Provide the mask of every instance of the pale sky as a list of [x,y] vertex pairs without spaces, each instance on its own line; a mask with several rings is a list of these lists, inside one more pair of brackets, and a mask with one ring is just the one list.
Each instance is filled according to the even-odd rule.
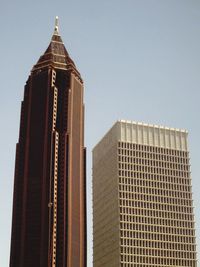
[[87,148],[88,164],[87,168],[88,190],[88,267],[92,267],[92,236],[91,179],[91,151],[93,147],[113,124],[118,119],[124,119],[185,129],[189,130],[189,138],[195,212],[197,241],[200,245],[200,123],[199,118],[200,104],[200,0],[190,0],[75,0],[71,1],[63,0],[58,1],[46,0],[17,0],[0,0],[0,17],[1,33],[0,56],[1,60],[0,69],[0,112],[1,120],[0,145],[2,153],[0,153],[0,208],[1,212],[0,219],[0,267],[7,267],[9,263],[10,241],[15,148],[18,139],[21,101],[23,97],[24,86],[32,67],[48,46],[53,32],[55,15],[59,15],[61,36],[69,53],[81,73],[85,83],[85,101],[86,111],[85,140]]

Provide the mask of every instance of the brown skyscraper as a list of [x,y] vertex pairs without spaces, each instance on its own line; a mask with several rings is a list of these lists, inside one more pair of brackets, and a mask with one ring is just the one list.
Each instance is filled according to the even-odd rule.
[[10,266],[11,267],[86,267],[86,182],[84,138],[83,82],[79,73],[65,48],[58,31],[58,24],[56,19],[55,30],[48,48],[44,54],[33,68],[26,84],[22,103],[19,141],[17,145],[14,190]]

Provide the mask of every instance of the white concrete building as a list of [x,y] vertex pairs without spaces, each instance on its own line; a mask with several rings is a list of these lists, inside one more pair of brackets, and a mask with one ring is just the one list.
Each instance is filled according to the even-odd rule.
[[196,267],[196,247],[191,182],[187,137],[188,131],[154,125],[121,120],[117,121],[114,125],[96,146],[93,151],[93,197],[94,231],[94,267],[114,267],[121,266],[150,267],[181,266]]

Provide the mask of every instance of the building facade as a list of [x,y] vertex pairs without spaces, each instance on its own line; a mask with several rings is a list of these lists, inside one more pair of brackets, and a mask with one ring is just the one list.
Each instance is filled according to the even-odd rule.
[[186,131],[170,128],[127,121],[118,121],[95,147],[93,151],[93,212],[94,220],[93,224],[94,246],[94,267],[115,267],[119,266],[150,267],[184,266],[197,267],[196,252],[195,227],[192,196],[189,156]]
[[84,116],[83,93],[83,81],[74,63],[66,50],[58,31],[58,20],[56,19],[55,30],[48,48],[33,68],[26,84],[21,109],[21,117],[19,139],[16,150],[16,160],[14,186],[12,230],[11,243],[10,267],[82,267],[86,267],[86,154],[84,146]]

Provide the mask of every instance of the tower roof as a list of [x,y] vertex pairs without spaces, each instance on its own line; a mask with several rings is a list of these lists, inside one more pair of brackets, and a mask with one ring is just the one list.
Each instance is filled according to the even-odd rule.
[[32,71],[36,71],[37,70],[42,69],[48,66],[51,66],[58,69],[69,70],[70,70],[78,75],[80,79],[80,74],[76,68],[75,64],[71,58],[70,57],[65,47],[61,37],[59,33],[58,21],[58,17],[56,17],[55,24],[54,32],[49,45],[44,54],[41,56],[36,64],[33,68]]

